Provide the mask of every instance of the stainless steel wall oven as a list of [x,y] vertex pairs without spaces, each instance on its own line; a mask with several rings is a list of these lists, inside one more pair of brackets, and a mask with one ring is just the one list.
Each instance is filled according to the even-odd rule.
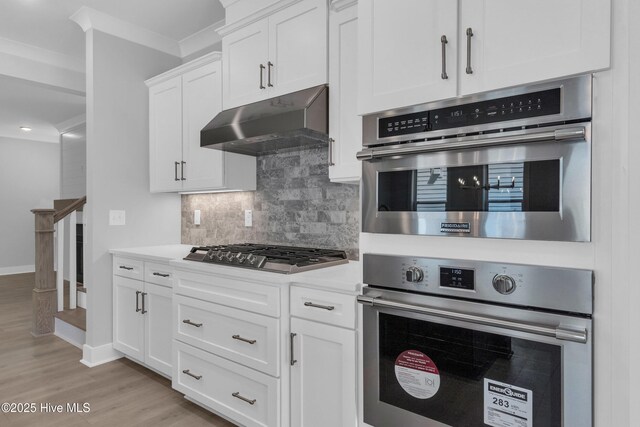
[[456,260],[365,254],[363,258],[365,288],[358,300],[363,306],[363,380],[364,422],[377,427],[453,426],[458,427],[527,427],[592,426],[592,302],[593,276],[592,271]]
[[404,108],[365,116],[363,120],[363,150],[357,154],[363,165],[362,227],[364,232],[427,235],[442,235],[570,241],[591,241],[591,75],[560,81],[502,90],[467,97]]

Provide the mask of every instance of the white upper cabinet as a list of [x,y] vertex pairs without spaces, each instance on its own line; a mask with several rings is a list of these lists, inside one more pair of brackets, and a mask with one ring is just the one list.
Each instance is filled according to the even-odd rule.
[[435,100],[454,97],[457,92],[457,18],[458,2],[449,0],[360,0],[358,4],[359,58],[359,113],[368,113]]
[[[537,1],[515,0],[463,0],[459,2],[448,0],[360,0],[358,9],[359,33],[359,113],[364,114],[501,88],[587,73],[608,68],[610,63],[611,0],[543,0]],[[443,35],[447,42],[442,50]]]
[[329,83],[330,87],[329,106],[329,132],[330,136],[329,145],[329,176],[332,182],[356,182],[360,180],[362,167],[360,162],[356,158],[356,153],[362,148],[362,118],[357,114],[358,78],[357,49],[358,33],[357,8],[355,3],[351,6],[338,11],[332,10],[330,15],[329,47],[331,54],[329,60]]
[[239,190],[256,190],[255,157],[225,152],[200,146],[200,132],[222,109],[222,71],[219,53],[212,53],[147,81],[150,99],[150,192],[175,192]]
[[[534,2],[525,0],[462,0],[460,4],[460,91],[461,95],[604,69],[610,66],[610,14],[611,6],[609,0],[539,0]],[[467,50],[470,46],[470,60],[467,64]]]
[[326,83],[327,83],[327,19],[328,9],[326,0],[303,0],[286,7],[277,8],[272,5],[260,10],[256,14],[248,16],[221,29],[224,69],[223,108],[227,109]]
[[263,20],[243,28],[224,37],[222,44],[224,62],[223,96],[225,109],[253,102],[262,97],[266,87],[266,68],[268,60],[268,20]]

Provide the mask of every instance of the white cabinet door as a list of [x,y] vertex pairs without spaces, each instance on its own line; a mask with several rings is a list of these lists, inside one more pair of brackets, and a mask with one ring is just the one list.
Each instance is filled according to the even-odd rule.
[[264,19],[248,26],[224,37],[222,43],[224,72],[223,103],[224,109],[227,109],[254,102],[267,97],[267,76],[268,48],[268,20]]
[[146,283],[145,282],[144,303],[144,319],[146,336],[145,339],[145,351],[144,360],[146,364],[168,376],[172,376],[172,330],[173,326],[172,309],[172,288]]
[[356,335],[355,331],[294,318],[291,318],[291,332],[296,334],[294,338],[294,357],[297,361],[291,368],[291,426],[296,427],[356,426]]
[[144,317],[141,312],[143,285],[144,282],[120,276],[113,276],[113,348],[141,362],[144,362]]
[[184,182],[183,191],[189,191],[219,188],[224,186],[224,151],[200,147],[200,132],[222,109],[222,88],[221,63],[217,61],[205,65],[195,70],[186,73],[182,76],[183,86],[183,138]]
[[178,191],[183,187],[180,178],[180,170],[182,158],[182,77],[178,76],[150,88],[149,108],[150,138],[150,192]]
[[[455,97],[457,92],[458,2],[449,0],[360,0],[358,4],[359,60],[359,113],[368,113],[441,99]],[[442,38],[446,36],[445,53],[445,61],[442,55]],[[443,61],[446,62],[444,69],[447,78],[443,79]]]
[[362,119],[357,113],[357,88],[358,84],[357,53],[357,27],[358,23],[357,14],[357,9],[355,5],[337,12],[330,12],[330,22],[329,41],[331,56],[329,60],[329,82],[330,86],[329,109],[330,159],[329,176],[332,182],[359,181],[362,168],[361,163],[356,158],[356,153],[362,148]]
[[[565,0],[561,1],[547,0],[532,1],[522,0],[462,0],[460,15],[460,95],[544,80],[608,68],[610,64],[610,17],[611,5],[609,0]],[[467,49],[466,32],[469,27],[472,31],[470,65],[472,74],[467,74]]]
[[[269,96],[276,96],[327,83],[327,0],[306,0],[289,7],[269,17],[269,60],[267,72],[267,83],[273,85],[272,91]],[[268,79],[271,72],[271,80]]]

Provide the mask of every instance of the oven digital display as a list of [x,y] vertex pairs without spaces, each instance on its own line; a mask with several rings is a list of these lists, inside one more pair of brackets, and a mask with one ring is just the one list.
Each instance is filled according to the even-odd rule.
[[475,291],[474,270],[470,269],[465,269],[454,267],[440,267],[440,287]]

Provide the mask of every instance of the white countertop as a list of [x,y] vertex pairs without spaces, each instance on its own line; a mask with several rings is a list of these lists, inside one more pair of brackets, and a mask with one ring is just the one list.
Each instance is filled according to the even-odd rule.
[[292,285],[303,285],[347,292],[359,292],[361,287],[362,279],[361,265],[359,261],[351,261],[347,264],[290,274],[283,274],[236,267],[182,260],[193,247],[189,245],[164,245],[162,246],[155,246],[119,249],[113,249],[109,251],[114,255],[130,258],[162,262],[167,262],[175,268],[207,274],[217,274],[273,284]]
[[175,244],[177,245],[170,245],[154,246],[130,248],[118,249],[113,249],[109,251],[111,254],[124,257],[153,261],[166,262],[176,259],[180,259],[184,257],[188,254],[192,247],[191,245]]

